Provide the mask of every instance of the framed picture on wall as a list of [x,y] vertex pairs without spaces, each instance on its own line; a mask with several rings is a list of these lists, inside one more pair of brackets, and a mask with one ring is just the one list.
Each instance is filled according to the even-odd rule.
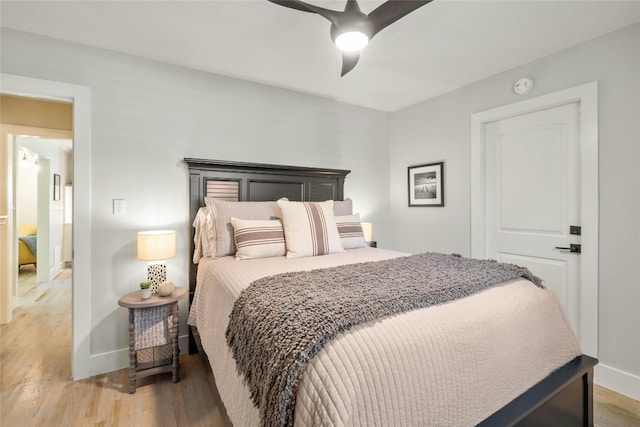
[[53,200],[56,201],[60,200],[60,194],[61,190],[60,185],[60,175],[54,173],[53,178]]
[[408,167],[408,207],[414,207],[428,206],[433,207],[444,207],[444,162],[432,163]]

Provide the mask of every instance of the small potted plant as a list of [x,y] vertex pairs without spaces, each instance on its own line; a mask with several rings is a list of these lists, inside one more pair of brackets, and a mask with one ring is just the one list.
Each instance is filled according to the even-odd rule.
[[140,283],[140,288],[141,298],[143,299],[147,299],[151,297],[151,282],[147,281],[145,281]]

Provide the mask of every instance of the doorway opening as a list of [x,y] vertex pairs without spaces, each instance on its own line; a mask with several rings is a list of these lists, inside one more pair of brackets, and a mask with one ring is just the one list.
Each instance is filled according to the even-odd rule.
[[[91,329],[91,145],[91,90],[85,86],[8,74],[0,74],[0,93],[25,99],[54,101],[70,104],[72,113],[72,130],[61,133],[53,128],[41,127],[37,129],[49,131],[44,136],[55,139],[73,139],[73,154],[71,170],[74,177],[83,177],[73,182],[72,190],[74,201],[72,208],[73,271],[69,280],[72,294],[71,309],[71,348],[70,354],[72,379],[77,380],[89,377],[92,373],[90,363]],[[2,154],[0,164],[0,235],[0,283],[0,323],[10,322],[16,302],[13,291],[17,282],[17,254],[17,226],[15,220],[15,199],[13,191],[16,176],[5,171],[14,169],[17,158],[14,137],[23,135],[32,136],[43,136],[30,134],[28,130],[33,127],[22,124],[12,125],[1,123],[0,147]],[[51,192],[57,180],[51,172]],[[60,193],[64,192],[64,183],[60,177]],[[3,108],[2,122],[6,112]]]
[[[9,94],[1,94],[3,144],[11,155],[3,174],[11,177],[5,184],[4,192],[12,196],[8,198],[13,214],[9,234],[13,236],[8,245],[10,274],[12,279],[6,292],[11,298],[10,308],[18,323],[26,316],[43,319],[27,337],[50,336],[63,325],[67,325],[65,333],[56,335],[69,355],[71,346],[72,256],[72,230],[73,206],[72,193],[64,190],[73,184],[72,105],[70,101],[41,99]],[[71,358],[67,356],[59,362],[63,365],[56,371],[66,377],[71,376]],[[28,353],[34,356],[33,362],[45,361],[58,355],[47,354],[44,346],[41,351]],[[29,338],[25,338],[19,345],[30,346]],[[55,303],[51,300],[55,293]]]
[[[18,308],[26,303],[32,304],[39,300],[43,293],[48,291],[54,278],[62,273],[71,278],[72,258],[72,248],[73,196],[72,165],[73,147],[71,139],[49,138],[42,136],[20,135],[14,137],[17,156],[15,171],[15,196],[16,200],[15,221],[17,225],[18,245],[17,263],[18,273],[17,288],[13,291],[16,298],[15,304]],[[31,129],[31,134],[43,134],[37,129]],[[70,104],[66,107],[69,111],[70,118]],[[70,119],[68,125],[70,133]],[[71,296],[69,289],[69,301]]]

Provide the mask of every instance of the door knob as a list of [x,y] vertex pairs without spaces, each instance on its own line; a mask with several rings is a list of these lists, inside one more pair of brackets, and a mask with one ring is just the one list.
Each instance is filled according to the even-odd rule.
[[561,247],[557,246],[554,248],[561,250],[568,251],[572,253],[581,253],[581,244],[570,244],[570,246],[568,247]]

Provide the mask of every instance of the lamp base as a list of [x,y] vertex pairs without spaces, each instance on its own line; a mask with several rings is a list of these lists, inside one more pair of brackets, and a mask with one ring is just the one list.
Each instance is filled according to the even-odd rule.
[[152,283],[150,288],[152,293],[157,293],[160,284],[166,281],[166,263],[155,263],[151,264],[148,264],[148,281]]

